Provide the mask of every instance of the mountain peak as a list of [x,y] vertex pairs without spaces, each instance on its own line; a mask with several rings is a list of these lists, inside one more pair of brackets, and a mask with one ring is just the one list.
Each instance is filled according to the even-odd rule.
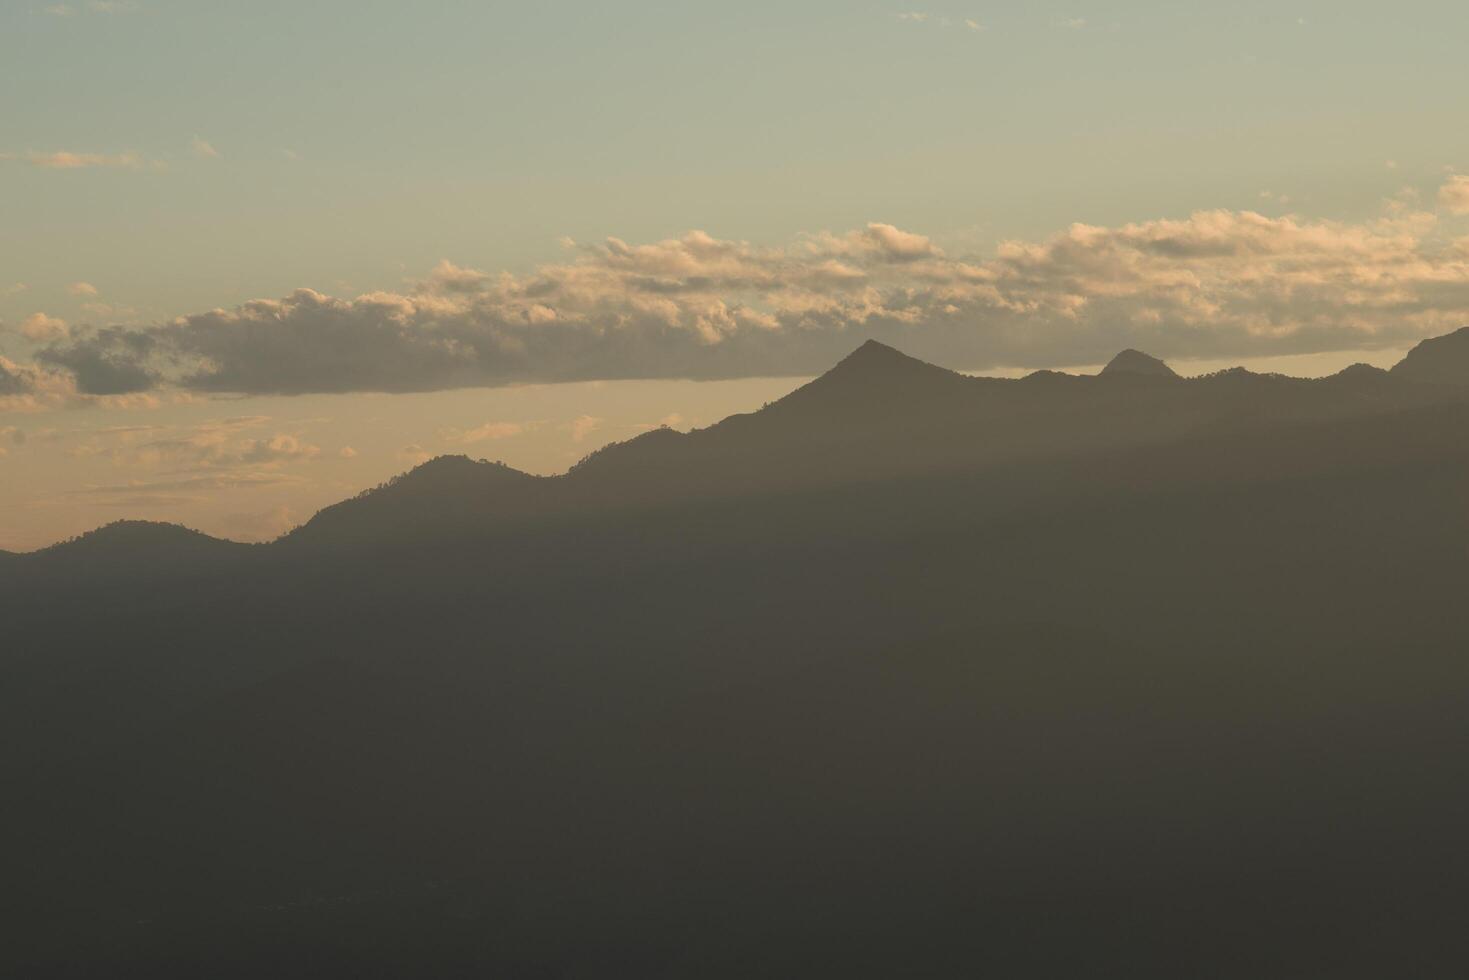
[[216,538],[178,524],[139,520],[118,520],[38,551],[37,555],[64,556],[74,554],[85,554],[94,559],[109,557],[135,558],[141,555],[152,558],[168,554],[219,551],[247,547],[234,542]]
[[824,374],[772,404],[758,414],[766,418],[821,420],[825,425],[839,421],[845,426],[891,421],[902,406],[924,402],[967,386],[972,380],[952,371],[910,356],[886,344],[873,340],[868,340]]
[[1104,368],[1100,374],[1107,375],[1123,374],[1173,378],[1179,377],[1164,361],[1137,350],[1129,348],[1118,353]]
[[957,376],[952,371],[910,356],[893,347],[878,341],[869,339],[818,379],[847,379],[867,382],[888,379],[902,379],[918,377]]
[[843,364],[875,365],[880,364],[898,365],[907,362],[919,362],[895,348],[874,339],[868,339],[839,363],[837,367]]
[[1391,371],[1394,376],[1411,381],[1445,384],[1469,384],[1469,325],[1449,334],[1425,340],[1416,345]]

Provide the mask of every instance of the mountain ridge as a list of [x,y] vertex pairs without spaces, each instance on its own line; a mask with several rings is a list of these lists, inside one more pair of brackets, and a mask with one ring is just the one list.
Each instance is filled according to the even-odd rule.
[[[659,500],[684,492],[716,492],[721,482],[736,490],[891,474],[937,466],[968,465],[987,456],[997,459],[1185,437],[1188,431],[1293,418],[1321,418],[1396,410],[1458,397],[1443,377],[1469,379],[1469,328],[1424,342],[1389,372],[1358,363],[1324,379],[1299,379],[1234,369],[1183,379],[1162,361],[1133,348],[1122,351],[1094,376],[1037,371],[1019,380],[969,376],[926,362],[876,340],[866,341],[822,375],[758,410],[685,433],[663,427],[598,449],[561,474],[539,476],[458,453],[436,457],[375,487],[326,507],[273,542],[297,545],[316,535],[358,544],[371,543],[374,521],[398,534],[447,527],[458,519],[481,523],[498,509],[503,522],[587,503],[600,486],[609,501]],[[16,558],[87,551],[187,551],[208,541],[236,547],[239,543],[159,522],[120,521]],[[1446,349],[1465,358],[1430,372],[1421,365]],[[890,468],[863,461],[864,446],[873,461],[886,451],[898,461]],[[758,461],[775,475],[751,475]],[[1136,386],[1143,379],[1177,384]]]

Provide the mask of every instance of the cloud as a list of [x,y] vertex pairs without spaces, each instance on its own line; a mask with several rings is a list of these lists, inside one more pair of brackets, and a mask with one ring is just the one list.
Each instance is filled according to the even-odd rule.
[[397,455],[399,461],[415,466],[422,464],[432,458],[432,454],[418,444],[411,444],[400,449]]
[[[42,152],[30,151],[24,154],[8,153],[0,155],[0,159],[9,160],[21,159],[38,168],[65,170],[99,168],[142,169],[150,163],[137,153],[129,151],[115,154],[63,151]],[[157,169],[163,165],[155,161],[150,165]]]
[[67,323],[61,319],[49,316],[42,312],[35,312],[22,321],[18,329],[22,336],[34,342],[47,342],[66,337],[69,331]]
[[[107,15],[133,13],[139,9],[139,5],[131,0],[90,0],[85,5],[84,9],[88,12]],[[79,9],[71,4],[61,3],[49,5],[43,8],[47,14],[60,17],[74,17]]]
[[61,397],[74,392],[74,384],[69,376],[46,371],[36,365],[19,364],[0,355],[0,411],[27,411],[40,409],[46,400],[45,395],[53,392]]
[[[404,290],[335,298],[309,289],[143,327],[110,326],[74,332],[37,352],[37,367],[69,375],[82,394],[118,396],[172,386],[191,391],[253,394],[364,391],[401,392],[533,382],[629,378],[717,378],[819,372],[869,336],[954,367],[1039,366],[1103,359],[1128,346],[1167,356],[1256,356],[1400,345],[1469,323],[1469,262],[1461,246],[1439,234],[1433,214],[1404,205],[1373,221],[1349,223],[1223,210],[1111,227],[1077,224],[1044,240],[1003,242],[990,256],[949,255],[925,235],[879,222],[850,232],[809,234],[783,246],[760,246],[692,231],[679,238],[637,245],[617,238],[575,247],[572,259],[521,275],[489,273],[444,261]],[[1451,182],[1439,197],[1449,206],[1459,185]]]
[[83,393],[98,395],[119,395],[146,391],[157,386],[161,376],[144,365],[146,359],[157,346],[159,338],[150,332],[118,327],[108,327],[91,333],[87,338],[67,345],[49,347],[37,353],[37,360],[45,366],[67,370],[75,378],[78,389]]
[[321,455],[320,448],[305,441],[298,434],[278,432],[268,435],[246,435],[249,431],[265,425],[270,419],[260,416],[244,416],[210,421],[158,438],[140,442],[124,439],[122,445],[110,450],[113,460],[121,465],[158,467],[165,466],[190,470],[243,469],[271,469],[287,463],[313,460]]
[[934,24],[943,28],[950,28],[961,27],[973,32],[981,32],[986,30],[986,26],[974,18],[965,18],[956,21],[947,16],[936,17],[926,12],[902,12],[895,15],[896,19],[901,22],[926,24]]
[[1447,180],[1440,188],[1438,194],[1438,201],[1441,206],[1452,214],[1459,215],[1469,214],[1469,175],[1454,174],[1449,176]]
[[[85,430],[86,440],[68,449],[68,455],[80,458],[100,458],[139,475],[117,483],[87,486],[69,493],[86,496],[105,506],[176,507],[196,503],[222,491],[308,485],[309,479],[292,467],[315,460],[322,451],[302,438],[299,433],[271,431],[270,418],[263,416],[240,416],[211,420],[191,426],[155,425],[128,425]],[[250,540],[273,536],[273,525],[250,533],[242,516],[233,515],[239,519],[229,533]]]
[[66,288],[68,293],[77,297],[92,297],[98,294],[97,288],[93,285],[86,282],[80,281],[69,284]]
[[29,288],[27,284],[22,282],[16,282],[11,285],[0,289],[0,296],[16,295],[25,291]]
[[495,441],[520,435],[532,427],[521,423],[492,421],[468,430],[453,429],[445,432],[444,436],[448,441],[469,444],[484,441]]
[[350,446],[343,446],[338,452],[338,457],[345,459],[349,459],[357,457],[359,454],[357,450]]
[[1053,25],[1060,28],[1074,30],[1080,30],[1085,28],[1088,22],[1086,18],[1078,17],[1061,17],[1053,21]]
[[579,443],[603,425],[604,419],[584,414],[567,424],[567,428],[571,434],[572,442]]
[[294,510],[285,503],[264,510],[226,515],[218,521],[219,531],[230,539],[247,542],[260,542],[274,540],[297,525],[299,520]]
[[[137,503],[143,495],[168,494],[195,494],[208,495],[222,490],[251,489],[297,484],[301,481],[285,474],[269,472],[248,472],[239,474],[217,474],[155,480],[136,480],[111,485],[87,485],[75,490],[65,491],[70,495],[120,498],[115,503]],[[167,499],[167,503],[192,502],[205,497],[180,497],[174,496]]]
[[639,433],[661,428],[668,428],[681,429],[685,427],[685,420],[683,414],[676,412],[672,412],[655,423],[641,423],[633,426]]
[[195,134],[191,143],[191,151],[195,157],[202,159],[217,158],[220,154],[212,144]]

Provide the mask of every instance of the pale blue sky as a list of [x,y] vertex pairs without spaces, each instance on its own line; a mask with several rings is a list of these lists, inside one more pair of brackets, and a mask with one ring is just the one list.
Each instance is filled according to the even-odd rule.
[[[1469,4],[1328,2],[1167,3],[571,2],[521,3],[142,0],[105,14],[78,0],[70,17],[48,14],[42,0],[0,2],[0,152],[135,153],[168,169],[56,171],[10,164],[0,177],[0,278],[29,284],[30,296],[0,298],[0,316],[64,305],[54,290],[80,279],[106,290],[114,304],[165,317],[309,286],[329,292],[391,287],[446,257],[466,266],[519,269],[559,256],[558,238],[654,240],[700,227],[719,237],[783,243],[798,233],[885,221],[980,251],[1004,237],[1038,237],[1078,220],[1107,225],[1218,207],[1258,207],[1262,189],[1287,194],[1302,211],[1346,219],[1363,215],[1404,182],[1427,181],[1469,156]],[[219,151],[211,160],[191,155],[196,135]]]

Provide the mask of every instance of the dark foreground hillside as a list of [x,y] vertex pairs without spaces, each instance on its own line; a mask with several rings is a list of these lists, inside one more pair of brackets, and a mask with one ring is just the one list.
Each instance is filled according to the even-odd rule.
[[877,976],[1437,977],[1458,975],[1469,952],[1469,788],[1462,754],[1469,731],[1469,388],[1439,370],[1355,371],[1313,383],[1237,372],[1186,381],[1133,356],[1098,378],[967,379],[871,346],[783,401],[699,433],[658,433],[603,451],[563,478],[537,478],[462,459],[437,459],[381,490],[334,507],[272,546],[235,547],[173,530],[126,525],[0,565],[7,601],[0,685],[5,964],[11,976]]

